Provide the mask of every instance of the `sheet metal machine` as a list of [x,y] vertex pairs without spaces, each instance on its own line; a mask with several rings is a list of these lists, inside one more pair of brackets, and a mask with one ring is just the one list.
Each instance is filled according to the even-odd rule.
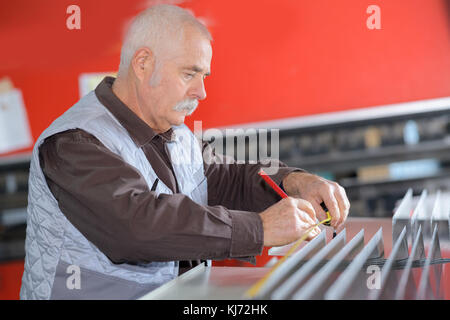
[[[344,229],[333,238],[331,228],[326,228],[319,236],[303,245],[275,270],[253,298],[260,299],[363,299],[450,299],[450,210],[450,194],[439,192],[430,196],[425,189],[419,198],[414,198],[412,190],[408,191],[396,209],[392,219],[360,218],[348,218]],[[200,265],[195,268],[144,296],[140,299],[215,299],[219,300],[236,299],[252,299],[248,295],[248,290],[270,270],[270,266],[258,268],[238,267],[211,267]],[[269,254],[280,257],[289,250],[289,246],[270,249]]]

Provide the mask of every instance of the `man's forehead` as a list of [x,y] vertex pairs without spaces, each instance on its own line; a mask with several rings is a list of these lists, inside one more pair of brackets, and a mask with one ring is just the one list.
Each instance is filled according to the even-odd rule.
[[187,70],[200,73],[204,73],[208,75],[210,74],[210,68],[211,60],[203,58],[196,58],[191,55],[187,55],[182,52],[177,52],[175,55],[167,59],[166,61],[170,61],[170,63],[174,65],[177,69],[182,70]]
[[210,41],[203,37],[194,37],[189,39],[185,39],[185,41],[172,46],[170,49],[173,62],[179,67],[184,69],[188,69],[196,72],[200,72],[209,74],[212,55],[212,49]]
[[209,76],[210,70],[211,58],[204,55],[193,55],[181,50],[174,56],[172,61],[174,62],[177,67],[184,70],[188,70],[196,72],[208,74]]

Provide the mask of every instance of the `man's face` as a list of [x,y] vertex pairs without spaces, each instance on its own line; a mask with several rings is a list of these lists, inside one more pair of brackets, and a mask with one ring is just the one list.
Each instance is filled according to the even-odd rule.
[[186,28],[184,40],[181,41],[179,46],[175,45],[169,57],[163,57],[159,59],[160,66],[156,68],[152,74],[148,74],[145,78],[141,93],[142,101],[140,101],[144,115],[157,131],[164,132],[174,125],[179,125],[184,123],[185,117],[193,112],[199,101],[206,98],[206,93],[204,85],[204,78],[209,75],[212,56],[212,49],[209,40],[198,31],[193,28]]

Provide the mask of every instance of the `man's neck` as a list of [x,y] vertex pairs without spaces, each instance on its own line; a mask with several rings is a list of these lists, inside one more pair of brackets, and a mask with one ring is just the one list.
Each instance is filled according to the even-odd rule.
[[136,89],[130,83],[130,82],[120,77],[117,77],[112,86],[112,90],[115,95],[132,111],[142,120],[150,127],[156,132],[159,133],[163,132],[165,130],[160,130],[153,124],[146,120],[140,107],[138,101],[136,93]]
[[127,81],[122,80],[122,78],[118,77],[117,77],[113,83],[112,86],[112,90],[115,95],[130,109],[143,120],[145,121],[143,117],[141,113],[140,115],[139,108],[134,107],[137,105],[137,99],[135,98],[133,99],[132,95],[130,95],[131,90],[127,87]]

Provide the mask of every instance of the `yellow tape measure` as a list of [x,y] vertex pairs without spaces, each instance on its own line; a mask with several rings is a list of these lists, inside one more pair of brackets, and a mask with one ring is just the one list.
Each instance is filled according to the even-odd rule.
[[258,294],[262,287],[273,273],[299,246],[309,235],[312,230],[318,226],[323,224],[329,226],[331,221],[331,216],[328,210],[321,204],[327,214],[327,218],[311,227],[304,233],[300,239],[298,239],[285,255],[270,269],[268,273],[250,288],[244,295],[250,298],[254,298]]

